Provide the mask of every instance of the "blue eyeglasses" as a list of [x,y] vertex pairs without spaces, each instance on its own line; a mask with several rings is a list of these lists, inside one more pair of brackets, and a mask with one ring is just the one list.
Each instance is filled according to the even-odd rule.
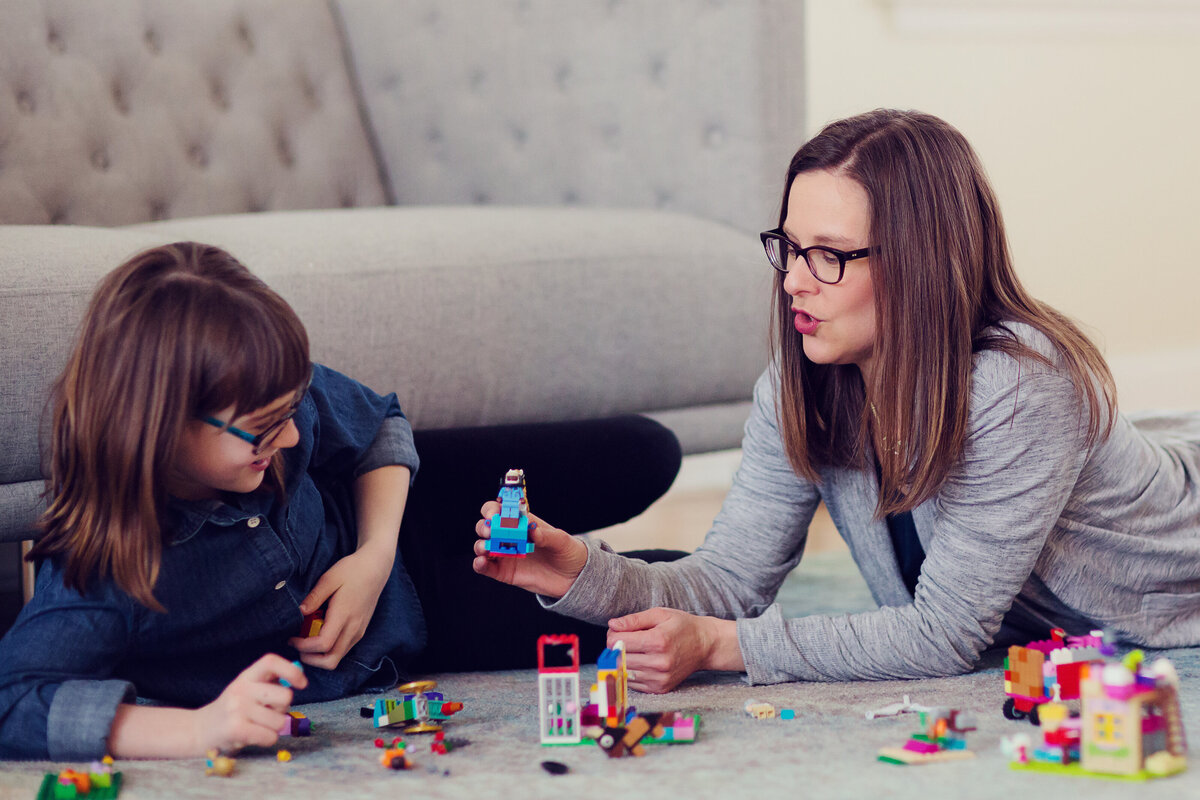
[[272,443],[283,430],[289,420],[295,416],[308,388],[302,391],[294,402],[282,416],[261,432],[257,434],[253,434],[211,416],[200,417],[201,421],[221,429],[251,444],[254,455],[258,455]]

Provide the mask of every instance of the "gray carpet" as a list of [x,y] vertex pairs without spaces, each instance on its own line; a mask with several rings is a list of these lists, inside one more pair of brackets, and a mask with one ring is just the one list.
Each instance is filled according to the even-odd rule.
[[[699,674],[668,696],[634,695],[633,704],[646,711],[675,709],[701,713],[704,722],[695,745],[651,745],[645,757],[610,760],[595,746],[543,748],[537,742],[536,671],[435,675],[448,698],[465,701],[466,707],[447,726],[447,736],[468,739],[472,744],[443,756],[428,753],[428,739],[408,737],[419,766],[411,772],[394,772],[379,766],[374,729],[358,714],[365,697],[302,707],[314,725],[314,736],[284,741],[295,756],[290,763],[277,763],[273,750],[241,754],[233,778],[205,777],[202,759],[168,762],[119,762],[124,774],[123,799],[195,797],[381,798],[405,796],[472,798],[513,797],[695,798],[766,797],[877,798],[1047,798],[1060,792],[1095,800],[1110,798],[1200,798],[1200,763],[1181,776],[1140,784],[1013,772],[998,748],[1001,736],[1031,729],[1028,723],[1006,721],[999,711],[1004,698],[999,654],[970,675],[906,682],[746,686],[737,675]],[[905,694],[915,703],[956,707],[976,713],[979,730],[967,739],[977,759],[903,768],[875,761],[878,748],[901,745],[918,724],[915,715],[867,720],[864,712],[900,701]],[[780,598],[790,613],[841,612],[871,608],[870,596],[846,554],[810,556],[788,581]],[[1196,742],[1200,734],[1200,649],[1168,651],[1181,676],[1183,713]],[[0,798],[34,798],[43,773],[63,765],[0,762]],[[751,720],[741,709],[750,697],[796,711],[796,720]],[[540,768],[543,759],[568,764],[570,773],[553,777]],[[580,678],[585,690],[595,673],[585,668]]]

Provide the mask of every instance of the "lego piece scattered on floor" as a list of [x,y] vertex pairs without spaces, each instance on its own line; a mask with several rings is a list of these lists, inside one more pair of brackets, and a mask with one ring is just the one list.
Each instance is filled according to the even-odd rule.
[[744,704],[744,711],[755,719],[772,719],[776,718],[776,709],[772,704],[751,699]]
[[93,761],[88,770],[65,769],[57,773],[46,773],[37,795],[37,800],[67,800],[75,798],[87,798],[87,800],[110,800],[118,797],[122,779],[122,773],[112,771],[112,758],[107,755],[103,761]]
[[866,719],[870,720],[881,717],[890,716],[896,716],[907,713],[919,713],[933,711],[932,707],[911,703],[908,695],[904,695],[902,702],[888,705],[876,710],[868,710],[865,714]]
[[973,717],[956,709],[939,708],[920,713],[921,730],[913,734],[904,746],[883,748],[878,752],[878,760],[887,763],[902,765],[914,765],[973,758],[976,754],[966,749],[966,734],[975,730]]
[[295,711],[288,711],[288,721],[282,726],[278,732],[279,736],[297,736],[299,737],[311,735],[311,723],[307,716],[301,712]]
[[552,775],[562,775],[569,772],[569,766],[560,762],[547,760],[540,763],[543,770]]
[[382,766],[395,770],[406,770],[413,769],[415,765],[408,756],[406,743],[398,737],[391,741],[390,745],[385,745],[381,739],[375,739],[375,747],[384,748],[384,752],[380,758],[380,762]]
[[361,708],[362,717],[373,717],[374,727],[401,726],[404,734],[436,732],[442,729],[441,723],[463,708],[462,702],[445,701],[443,694],[432,690],[438,686],[434,680],[412,682],[399,686],[397,690],[403,694],[400,699],[377,698],[373,707]]
[[205,774],[210,776],[229,777],[233,774],[236,764],[236,759],[229,757],[220,755],[216,749],[210,749],[207,753],[205,764]]

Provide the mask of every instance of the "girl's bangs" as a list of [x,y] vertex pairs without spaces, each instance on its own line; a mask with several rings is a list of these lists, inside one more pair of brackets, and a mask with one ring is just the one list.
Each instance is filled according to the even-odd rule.
[[206,321],[211,332],[202,338],[199,393],[196,399],[199,413],[211,413],[232,407],[234,418],[275,403],[281,396],[304,390],[311,376],[311,365],[307,335],[295,312],[279,297],[264,286],[263,292],[250,295],[244,292],[228,293],[207,310],[213,312]]

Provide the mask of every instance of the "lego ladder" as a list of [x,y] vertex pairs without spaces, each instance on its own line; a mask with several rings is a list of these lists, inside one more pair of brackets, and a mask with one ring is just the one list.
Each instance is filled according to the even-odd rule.
[[1173,686],[1166,686],[1164,690],[1165,696],[1162,703],[1162,711],[1166,725],[1166,745],[1168,752],[1175,756],[1185,756],[1187,748],[1185,731],[1183,725],[1177,689]]

